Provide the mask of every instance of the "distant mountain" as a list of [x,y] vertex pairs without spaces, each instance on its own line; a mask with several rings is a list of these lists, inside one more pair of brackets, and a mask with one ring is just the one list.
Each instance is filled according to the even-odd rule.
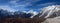
[[8,10],[2,10],[1,8],[0,13],[0,18],[31,18],[29,17],[33,15],[33,13],[25,13],[20,11],[10,12],[6,11]]

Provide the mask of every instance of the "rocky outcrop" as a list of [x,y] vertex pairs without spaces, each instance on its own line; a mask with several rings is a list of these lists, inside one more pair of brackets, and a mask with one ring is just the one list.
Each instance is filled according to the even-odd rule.
[[59,17],[51,18],[46,19],[44,22],[41,23],[60,23],[60,15]]

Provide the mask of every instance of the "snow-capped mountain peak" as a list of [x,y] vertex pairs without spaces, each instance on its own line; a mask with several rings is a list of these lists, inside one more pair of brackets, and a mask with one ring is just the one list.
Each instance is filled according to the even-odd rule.
[[59,11],[60,9],[60,5],[53,5],[51,6],[50,6],[43,8],[42,12],[43,10],[43,13],[38,17],[44,16],[45,13],[46,15],[46,13],[48,14],[44,17],[47,18],[53,14],[55,12]]

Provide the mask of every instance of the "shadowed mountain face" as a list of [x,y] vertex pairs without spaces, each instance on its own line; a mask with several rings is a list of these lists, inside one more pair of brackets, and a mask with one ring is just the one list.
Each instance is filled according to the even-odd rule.
[[33,17],[35,18],[29,18],[34,14],[30,13],[26,14],[28,13],[19,12],[16,12],[12,13],[14,12],[9,12],[4,10],[0,10],[0,23],[40,23],[44,21],[45,19],[46,18],[42,18],[36,17],[37,18]]
[[20,18],[18,17],[23,18],[28,18],[34,14],[28,13],[28,14],[21,12],[9,12],[4,10],[0,10],[0,18]]

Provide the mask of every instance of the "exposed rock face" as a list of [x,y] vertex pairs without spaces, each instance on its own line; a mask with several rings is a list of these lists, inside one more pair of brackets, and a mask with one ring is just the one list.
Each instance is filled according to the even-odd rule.
[[41,23],[60,23],[60,15],[59,17],[51,18],[46,19],[44,22]]

